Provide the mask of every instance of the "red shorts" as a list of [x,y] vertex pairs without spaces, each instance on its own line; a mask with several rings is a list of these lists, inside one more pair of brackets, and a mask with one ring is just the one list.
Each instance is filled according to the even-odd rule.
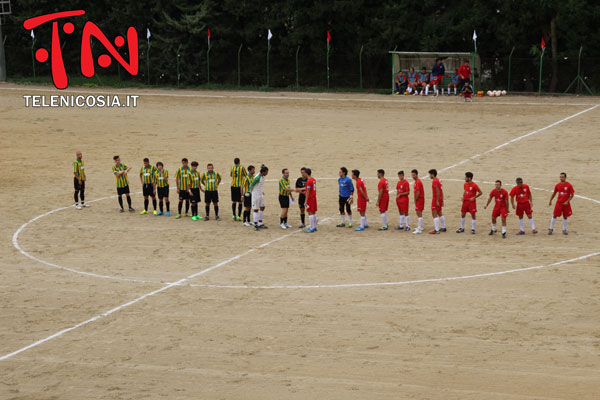
[[308,211],[310,213],[316,213],[317,211],[317,202],[316,198],[308,198],[306,201],[306,211]]
[[415,201],[415,211],[423,211],[424,209],[425,200],[424,197],[420,197],[419,199]]
[[361,212],[365,212],[367,204],[366,199],[363,199],[359,194],[357,202],[357,211]]
[[389,197],[386,199],[381,199],[384,201],[380,201],[379,204],[379,209],[380,213],[386,213],[389,207]]
[[464,94],[463,92],[463,97],[466,98],[470,98],[472,97],[472,93],[465,92]]
[[496,206],[495,206],[492,212],[492,218],[496,218],[499,216],[503,219],[505,219],[508,215],[508,211],[505,206],[500,207]]
[[443,207],[440,203],[440,206],[437,206],[435,201],[432,201],[432,203],[431,207],[432,211],[435,210],[438,212],[441,212]]
[[443,77],[439,76],[437,77],[431,81],[430,80],[429,86],[437,85],[441,85],[440,84],[442,78]]
[[409,211],[409,201],[407,196],[404,196],[395,200],[398,208],[399,213],[407,214]]
[[466,213],[475,214],[477,211],[476,205],[476,201],[467,200],[463,200],[462,208],[461,209],[461,213]]
[[555,206],[553,215],[556,219],[562,215],[565,219],[571,216],[572,214],[572,210],[570,204],[565,205],[561,202],[557,202]]
[[528,215],[528,216],[532,214],[532,210],[531,206],[529,202],[518,202],[517,204],[516,211],[516,215],[521,218],[522,218],[524,214]]

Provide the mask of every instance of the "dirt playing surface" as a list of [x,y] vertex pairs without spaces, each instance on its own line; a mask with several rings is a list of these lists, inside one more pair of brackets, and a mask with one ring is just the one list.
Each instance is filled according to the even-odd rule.
[[[477,99],[469,105],[454,97],[422,98],[399,96],[150,90],[72,89],[83,93],[108,92],[141,95],[138,108],[89,109],[25,108],[22,95],[58,93],[51,88],[2,84],[0,88],[0,132],[4,186],[0,196],[3,227],[0,239],[0,358],[44,339],[48,340],[0,361],[0,399],[146,399],[594,399],[600,390],[600,255],[557,265],[552,264],[600,252],[600,237],[594,217],[600,208],[599,138],[600,110],[597,99],[512,97]],[[164,162],[172,180],[183,156],[199,162],[201,172],[210,161],[225,179],[220,189],[220,222],[138,215],[143,206],[138,172],[144,157]],[[384,168],[391,188],[395,188],[397,171],[439,169],[444,186],[447,233],[435,236],[376,230],[382,223],[375,204],[378,168]],[[293,184],[302,166],[311,167],[317,180],[320,227],[315,234],[280,230],[277,185],[281,169],[289,167]],[[267,230],[256,232],[230,220],[229,170],[236,155],[245,166],[265,164],[271,169],[265,186]],[[508,218],[508,239],[488,235],[492,208],[482,209],[495,181],[500,178],[509,190],[518,175],[534,188],[534,218],[540,234],[520,236],[513,209]],[[362,233],[339,227],[337,175],[340,166],[362,171],[371,201],[366,214],[371,228]],[[553,237],[546,234],[552,211],[547,202],[562,170],[580,197],[573,198],[568,237],[560,234],[563,219],[558,220]],[[472,171],[485,196],[478,200],[477,235],[454,233],[460,222],[460,201],[464,171]],[[70,206],[27,224],[13,244],[14,232],[34,217],[73,204],[71,164],[78,150],[83,152],[87,176],[86,198],[93,207],[79,211]],[[115,153],[134,170],[129,174],[136,213],[119,214],[112,168]],[[426,202],[424,217],[425,233],[434,228],[430,212],[431,180],[424,179]],[[399,224],[394,201],[390,203],[390,226]],[[289,223],[299,226],[297,206],[291,206]],[[538,266],[548,267],[495,275],[480,275]],[[411,226],[417,224],[411,192]],[[176,215],[176,193],[171,192],[172,215]],[[44,263],[25,257],[15,246]]]

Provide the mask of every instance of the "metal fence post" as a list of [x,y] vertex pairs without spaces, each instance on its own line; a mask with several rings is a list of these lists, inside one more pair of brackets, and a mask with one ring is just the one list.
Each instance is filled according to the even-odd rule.
[[243,42],[242,44],[240,44],[238,51],[237,60],[238,66],[237,64],[238,74],[238,87],[242,86],[241,85],[241,62],[240,64],[241,56],[241,51],[243,46]]
[[270,67],[269,63],[270,51],[270,41],[268,45],[267,56],[267,81],[266,86],[269,87],[270,83]]
[[543,58],[545,51],[545,47],[543,47],[540,58],[539,76],[538,95],[541,95],[542,79],[543,62]]
[[210,84],[210,51],[212,46],[209,43],[207,50],[207,83]]
[[364,45],[361,45],[360,51],[359,54],[359,63],[360,81],[360,89],[363,89],[363,85],[362,66],[362,55],[364,47]]
[[511,78],[511,74],[512,56],[515,49],[515,46],[513,46],[511,51],[509,55],[508,73],[507,90],[509,93],[510,91]]
[[296,52],[296,88],[299,89],[299,53],[300,47],[298,44]]
[[180,55],[182,44],[180,44],[177,50],[176,64],[177,68],[177,86],[180,87]]

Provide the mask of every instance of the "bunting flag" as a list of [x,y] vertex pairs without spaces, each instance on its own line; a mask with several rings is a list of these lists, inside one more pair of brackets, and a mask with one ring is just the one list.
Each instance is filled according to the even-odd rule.
[[267,38],[269,42],[273,36],[271,31],[269,28],[268,31]]
[[474,43],[475,51],[477,50],[477,35],[475,30],[474,29],[472,40],[473,38]]
[[540,48],[543,50],[545,49],[546,45],[544,38],[543,36],[541,40]]
[[151,36],[151,34],[149,28],[147,28],[147,40],[149,40]]
[[209,28],[207,31],[207,35],[208,45],[210,47],[211,36],[211,32]]
[[331,40],[331,36],[330,31],[327,31],[327,41],[328,45]]
[[32,39],[36,39],[35,38],[34,30],[32,28],[30,35]]

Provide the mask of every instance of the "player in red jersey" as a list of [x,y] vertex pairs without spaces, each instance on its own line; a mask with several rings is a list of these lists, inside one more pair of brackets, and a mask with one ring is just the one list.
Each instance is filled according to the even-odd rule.
[[466,214],[470,213],[472,217],[472,234],[475,234],[476,222],[476,198],[480,197],[483,193],[476,183],[472,181],[473,179],[473,172],[466,172],[465,177],[464,192],[462,200],[461,217],[461,227],[455,232],[460,233],[464,232],[465,220]]
[[[409,203],[410,185],[408,181],[404,179],[404,171],[400,170],[398,174],[399,181],[397,182],[396,191],[396,202],[400,216],[400,221],[399,225],[394,229],[398,230],[403,231],[403,230],[410,231],[410,218],[408,213],[409,209]],[[404,224],[406,218],[406,228]]]
[[555,222],[557,217],[563,216],[563,234],[567,236],[567,220],[572,214],[570,202],[574,196],[574,188],[570,183],[566,181],[567,174],[563,172],[560,175],[560,181],[556,186],[548,204],[551,206],[553,200],[558,192],[558,198],[554,210],[553,217],[552,217],[548,234],[552,235]]
[[355,231],[363,231],[368,227],[366,215],[367,202],[369,201],[364,181],[360,176],[360,171],[355,169],[356,170],[352,170],[352,179],[356,180],[357,202],[357,211],[361,214],[360,222],[360,226],[355,229]]
[[378,230],[388,230],[388,219],[387,212],[389,205],[389,187],[388,180],[384,177],[386,172],[382,169],[378,169],[377,174],[378,178],[380,179],[378,185],[378,191],[377,206],[381,215],[382,221],[382,227]]
[[[437,176],[437,170],[432,168],[429,172],[430,179],[432,180],[432,203],[431,207],[432,211],[432,215],[435,229],[428,233],[433,234],[439,234],[440,232],[446,232],[445,219],[442,213],[443,201],[443,195],[442,184],[441,180]],[[440,229],[440,223],[441,224],[441,231]]]
[[508,215],[508,199],[509,195],[506,189],[502,188],[502,183],[500,180],[496,180],[495,185],[495,189],[492,190],[490,194],[487,202],[483,209],[487,209],[493,198],[495,201],[495,205],[492,212],[492,228],[489,234],[490,236],[497,232],[496,223],[498,215],[501,217],[502,225],[502,238],[506,239],[506,219]]
[[414,182],[414,187],[413,189],[414,193],[415,209],[418,219],[418,225],[416,229],[412,234],[422,234],[423,222],[422,213],[424,209],[425,200],[424,193],[424,189],[423,185],[421,181],[418,177],[418,172],[415,168],[411,171]]
[[309,228],[303,232],[307,233],[313,233],[317,231],[317,197],[316,180],[311,175],[312,172],[310,168],[306,168],[305,171],[308,177],[305,187],[306,203],[306,209],[309,215]]
[[[516,209],[516,214],[519,219],[520,230],[517,235],[525,235],[523,217],[525,213],[529,220],[532,229],[532,233],[536,234],[537,232],[532,215],[533,200],[531,191],[528,185],[524,184],[522,178],[516,178],[516,187],[513,187],[509,195],[513,209]],[[517,204],[515,208],[515,197]]]

